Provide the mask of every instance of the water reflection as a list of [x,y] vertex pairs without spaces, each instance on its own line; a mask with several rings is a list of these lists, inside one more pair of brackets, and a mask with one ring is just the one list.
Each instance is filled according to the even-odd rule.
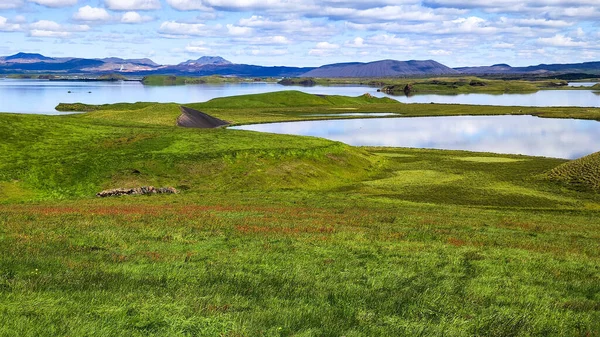
[[275,133],[314,136],[326,138],[357,146],[386,146],[461,150],[541,156],[574,159],[600,150],[600,123],[595,121],[564,119],[549,119],[530,116],[458,116],[451,117],[397,118],[361,119],[297,122],[252,125],[233,127],[240,129]]
[[358,96],[368,93],[374,96],[381,97],[386,95],[378,92],[376,88],[363,86],[341,86],[287,87],[274,83],[258,83],[254,82],[242,83],[210,84],[171,86],[146,86],[139,82],[93,82],[30,80],[3,79],[0,83],[0,112],[59,114],[54,108],[60,103],[70,103],[79,102],[89,104],[104,104],[124,102],[173,102],[182,103],[204,102],[214,98],[220,97],[290,90],[297,90],[313,94]]
[[567,106],[590,107],[600,107],[600,100],[593,90],[541,90],[534,93],[512,94],[458,94],[460,95],[419,94],[412,96],[393,96],[393,98],[401,102],[408,103],[432,103],[483,105],[512,106],[521,106],[558,107]]
[[555,90],[524,94],[495,94],[428,95],[402,96],[391,96],[377,92],[377,88],[364,86],[316,86],[312,87],[284,86],[274,83],[244,83],[167,86],[145,86],[138,82],[88,82],[3,79],[0,83],[0,112],[58,114],[53,108],[59,103],[71,103],[78,102],[90,104],[105,104],[123,102],[136,102],[140,101],[189,103],[202,102],[219,97],[261,93],[288,90],[297,90],[313,94],[357,96],[367,93],[377,97],[387,96],[406,103],[442,103],[513,106],[571,106],[600,107],[600,98],[597,92],[590,90]]
[[569,81],[568,86],[573,87],[591,87],[599,83],[597,82],[570,82]]

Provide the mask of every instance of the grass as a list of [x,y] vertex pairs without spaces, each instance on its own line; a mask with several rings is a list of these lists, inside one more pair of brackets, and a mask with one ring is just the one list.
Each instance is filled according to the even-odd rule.
[[[314,95],[296,91],[282,91],[271,93],[248,95],[214,99],[203,103],[187,104],[186,106],[205,112],[236,124],[261,123],[302,120],[310,120],[344,118],[365,118],[365,116],[352,117],[339,115],[349,111],[356,113],[397,113],[405,117],[478,115],[530,115],[551,118],[571,118],[600,120],[600,108],[586,107],[538,107],[492,106],[452,104],[405,104],[386,98],[377,98],[366,94],[358,97]],[[60,104],[55,108],[59,111],[94,111],[94,113],[78,115],[72,118],[107,120],[119,122],[167,125],[172,126],[180,113],[178,104],[154,103],[142,103],[138,102],[103,105],[67,104]]]
[[547,174],[548,179],[561,182],[570,187],[579,189],[600,191],[600,152],[598,152],[593,154],[559,166],[554,169]]
[[145,85],[175,85],[198,84],[212,84],[233,83],[237,83],[251,81],[274,81],[273,79],[265,78],[248,79],[232,76],[222,76],[216,75],[197,77],[176,76],[168,75],[151,75],[143,78],[141,82]]
[[578,87],[567,87],[568,81],[556,79],[540,79],[536,80],[518,79],[503,79],[483,78],[472,76],[457,76],[455,77],[402,78],[289,78],[279,82],[285,85],[321,85],[325,86],[346,85],[362,85],[381,88],[384,92],[395,95],[406,95],[405,86],[410,85],[409,95],[422,94],[450,94],[483,93],[499,94],[506,93],[529,93],[544,90],[558,89],[563,90],[588,90],[592,88]]
[[[138,103],[96,107],[86,114],[59,116],[0,114],[0,280],[0,336],[258,336],[600,336],[600,194],[574,190],[539,175],[568,162],[560,159],[452,151],[387,148],[357,148],[321,139],[223,129],[211,130],[180,129],[173,125],[178,112],[175,104]],[[315,97],[286,93],[276,96],[245,96],[192,106],[239,123],[299,118],[308,110],[320,111],[349,106],[364,109],[406,108],[403,104],[369,98]],[[93,194],[103,188],[137,186],[145,184],[177,186],[181,194],[96,199]],[[422,112],[445,111],[443,105]]]

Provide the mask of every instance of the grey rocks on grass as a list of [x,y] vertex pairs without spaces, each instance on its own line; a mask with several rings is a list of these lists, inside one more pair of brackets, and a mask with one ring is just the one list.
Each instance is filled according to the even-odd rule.
[[171,187],[166,187],[156,188],[152,186],[144,186],[137,188],[121,188],[106,190],[97,193],[96,196],[101,198],[107,197],[127,195],[135,195],[158,194],[175,194],[179,193],[175,188]]

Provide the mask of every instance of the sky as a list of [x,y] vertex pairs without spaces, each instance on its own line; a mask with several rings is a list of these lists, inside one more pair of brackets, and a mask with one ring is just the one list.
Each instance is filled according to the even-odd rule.
[[206,55],[223,57],[235,63],[266,65],[313,66],[342,62],[367,62],[384,59],[407,60],[435,60],[451,67],[488,65],[506,63],[515,66],[537,65],[543,63],[570,63],[600,61],[600,0],[491,0],[479,1],[451,0],[293,0],[0,0],[0,55],[10,55],[19,52],[41,53],[47,56],[95,58],[111,57],[134,58],[150,58],[159,64],[175,64]]

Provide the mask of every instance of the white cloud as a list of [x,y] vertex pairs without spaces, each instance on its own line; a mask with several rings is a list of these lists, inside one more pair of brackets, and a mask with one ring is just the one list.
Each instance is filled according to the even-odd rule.
[[562,34],[556,34],[555,36],[548,38],[538,38],[537,41],[539,44],[556,47],[583,47],[587,46],[587,43],[580,41],[574,41],[571,37],[567,37]]
[[36,22],[28,26],[30,30],[29,35],[33,37],[52,37],[65,38],[70,37],[73,33],[78,32],[83,32],[87,31],[91,28],[86,25],[62,25],[56,22],[47,20],[41,20]]
[[153,20],[153,18],[149,16],[144,16],[139,14],[139,13],[132,11],[128,12],[127,12],[122,15],[121,20],[122,23],[133,24],[141,23],[151,21]]
[[21,7],[23,5],[23,1],[21,0],[4,0],[0,1],[0,9],[12,9]]
[[0,31],[9,32],[13,31],[17,31],[21,30],[21,26],[22,25],[18,24],[9,23],[7,18],[0,16]]
[[208,11],[212,9],[208,7],[203,4],[202,1],[194,0],[167,0],[167,3],[172,7],[178,10],[183,11],[197,10]]
[[356,38],[352,40],[352,41],[345,44],[345,46],[349,47],[358,48],[362,48],[366,46],[362,37],[356,37]]
[[288,54],[290,52],[286,49],[252,49],[249,54],[253,55],[254,56],[279,56]]
[[60,7],[66,7],[73,6],[77,4],[78,0],[29,0],[29,2],[31,2],[47,7],[51,7],[55,8]]
[[206,36],[210,35],[210,31],[205,24],[200,24],[182,23],[174,21],[167,21],[163,22],[159,28],[159,33],[164,34],[170,35],[191,36]]
[[192,42],[188,44],[185,48],[185,51],[191,53],[196,53],[203,54],[211,51],[211,48],[207,46],[207,44],[203,41],[195,41],[197,42]]
[[112,19],[111,15],[103,8],[96,8],[88,5],[78,9],[78,11],[73,15],[73,19],[81,21],[108,21]]
[[442,49],[438,49],[436,50],[431,50],[430,49],[429,54],[437,56],[445,56],[452,55],[452,51]]
[[316,44],[315,48],[311,49],[308,54],[312,56],[329,56],[331,55],[340,48],[340,45],[327,42],[320,42]]
[[492,47],[498,49],[511,49],[515,47],[515,45],[510,43],[497,43],[492,46]]
[[126,11],[139,10],[156,10],[161,8],[160,0],[105,0],[105,3],[108,8],[112,10]]
[[241,37],[237,37],[232,40],[237,43],[241,43],[253,45],[286,45],[292,43],[287,37],[280,35],[276,36],[261,36]]
[[247,36],[252,34],[253,33],[253,29],[248,27],[244,27],[236,26],[231,24],[227,24],[226,26],[229,34],[235,36]]

